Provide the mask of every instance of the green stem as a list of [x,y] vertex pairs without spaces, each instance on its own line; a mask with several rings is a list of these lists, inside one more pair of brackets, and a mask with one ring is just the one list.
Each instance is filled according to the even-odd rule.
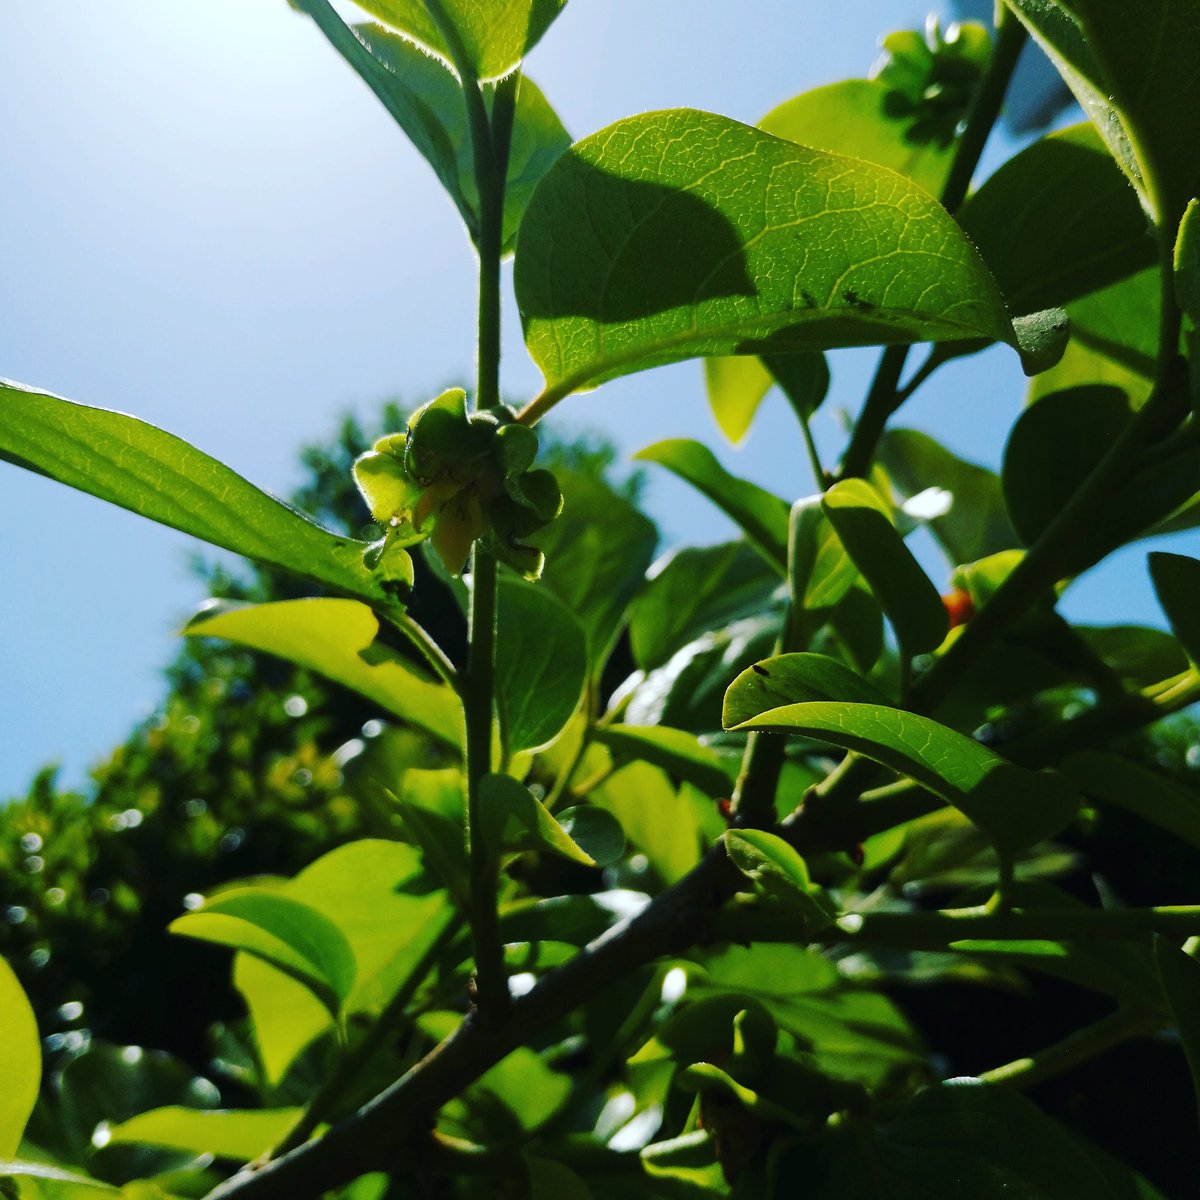
[[439,678],[457,691],[459,684],[456,669],[445,653],[424,628],[417,623],[407,612],[389,610],[386,614],[389,620],[413,645],[420,653],[425,661]]
[[[1016,63],[1027,36],[1023,27],[1002,4],[998,10],[996,43],[968,115],[940,195],[943,206],[952,214],[961,206],[998,115]],[[839,478],[866,476],[888,420],[915,389],[933,370],[934,356],[927,360],[910,385],[901,391],[899,382],[910,350],[909,346],[890,346],[883,352],[864,406],[856,423],[839,472]]]
[[826,490],[830,482],[829,477],[824,468],[812,434],[810,421],[807,415],[797,406],[795,410],[802,434],[814,480],[816,487],[822,491]]
[[982,1073],[979,1080],[989,1084],[1002,1084],[1019,1087],[1028,1087],[1064,1073],[1128,1040],[1153,1033],[1160,1025],[1147,1014],[1134,1009],[1122,1009],[1072,1033],[1062,1040],[1034,1054]]

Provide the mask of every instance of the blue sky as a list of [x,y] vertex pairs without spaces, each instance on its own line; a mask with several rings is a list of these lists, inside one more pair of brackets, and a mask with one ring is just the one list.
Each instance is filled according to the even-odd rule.
[[[296,448],[330,431],[336,411],[396,395],[413,404],[468,376],[472,364],[473,260],[466,238],[430,170],[308,22],[280,0],[119,0],[85,5],[10,0],[0,17],[0,374],[88,403],[132,412],[194,442],[269,490],[284,493],[297,482]],[[185,567],[192,540],[21,471],[0,465],[0,798],[19,792],[37,767],[58,760],[69,783],[154,706],[178,626],[199,597]],[[834,7],[784,0],[574,0],[527,66],[576,137],[636,111],[692,105],[753,122],[780,101],[814,85],[867,72],[881,31],[921,25],[928,3],[860,0]],[[927,428],[959,452],[994,465],[1023,391],[1014,355],[994,351],[951,366],[905,412],[903,422]],[[717,437],[705,405],[698,363],[619,380],[563,406],[565,424],[604,430],[628,453],[664,436]],[[791,495],[810,484],[801,444],[782,403],[769,402],[745,447],[718,449],[729,468]],[[1156,618],[1141,551],[1083,582],[1070,610],[1087,619]],[[729,529],[701,500],[665,478],[654,482],[649,502],[668,539],[715,540]],[[870,373],[871,356],[835,355],[834,390],[816,429],[831,458],[840,442],[834,412],[855,406]],[[503,385],[509,397],[524,399],[539,385],[508,304]]]

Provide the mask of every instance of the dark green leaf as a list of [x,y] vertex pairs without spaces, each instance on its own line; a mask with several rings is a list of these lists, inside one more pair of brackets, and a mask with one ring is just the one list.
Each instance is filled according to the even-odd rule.
[[335,1012],[355,985],[355,956],[341,931],[322,913],[300,901],[264,888],[249,887],[222,891],[199,908],[171,922],[170,932],[253,954],[303,984]]
[[495,670],[497,706],[502,734],[510,753],[548,745],[559,734],[577,708],[588,674],[588,648],[585,632],[571,611],[548,590],[509,576],[501,576],[498,589]]
[[530,539],[546,556],[541,582],[575,614],[587,633],[592,670],[599,669],[607,659],[623,618],[653,558],[658,535],[653,523],[599,479],[579,471],[555,471],[564,496],[564,510],[547,528]]
[[917,714],[876,704],[820,702],[787,705],[767,712],[739,727],[799,733],[858,752],[912,779],[950,804],[987,832],[998,847],[1012,852],[1057,833],[1071,820],[1078,806],[1078,796],[1063,776],[1020,769],[964,735]]
[[806,923],[806,930],[812,932],[828,926],[837,916],[836,908],[821,888],[812,882],[804,859],[783,839],[766,831],[746,829],[728,831],[725,839],[727,853],[739,871],[758,886],[767,897],[778,901],[802,915]]
[[1158,599],[1175,635],[1193,664],[1200,664],[1200,561],[1186,556],[1162,552],[1152,552],[1149,556],[1150,572]]
[[689,782],[709,796],[720,797],[728,795],[733,782],[719,755],[689,732],[664,726],[635,727],[624,725],[611,725],[594,731],[594,739],[611,750],[616,761],[640,759],[662,768],[675,778]]
[[558,813],[558,822],[571,840],[599,867],[608,866],[618,861],[624,853],[626,846],[625,834],[617,820],[606,810],[589,805],[566,808]]
[[368,544],[333,535],[297,511],[261,491],[227,467],[173,435],[125,414],[81,405],[13,383],[0,383],[0,457],[225,549],[282,568],[378,606],[392,607],[411,585],[411,562],[402,577],[389,579],[370,573],[361,561]]
[[687,439],[668,439],[643,449],[635,457],[642,460],[660,463],[692,485],[722,510],[743,530],[749,540],[782,574],[786,572],[789,510],[787,502],[754,484],[727,473],[709,449],[700,443]]
[[[1127,426],[1133,415],[1127,396],[1115,388],[1100,385],[1074,388],[1045,397],[1025,410],[1011,432],[1004,458],[1003,483],[1007,506],[1017,532],[1028,546],[1047,528]],[[1147,533],[1200,490],[1200,460],[1191,450],[1182,450],[1143,469],[1133,470],[1108,498],[1098,518],[1071,549],[1063,574],[1077,574],[1126,541]]]
[[839,662],[824,655],[812,653],[793,653],[776,656],[755,664],[736,678],[725,694],[722,722],[727,729],[748,722],[765,712],[794,703],[831,700],[886,705],[890,702],[877,688]]
[[993,273],[1014,313],[1028,313],[1066,304],[1153,264],[1156,251],[1145,215],[1127,179],[1115,165],[1094,128],[1087,123],[1052,134],[1030,146],[1003,165],[967,201],[957,216]]
[[1094,292],[1072,304],[1069,309],[1072,336],[1084,346],[1113,360],[1135,374],[1150,379],[1155,377],[1161,305],[1161,287],[1158,270],[1149,270],[1134,275],[1120,282]]
[[[508,74],[540,39],[565,5],[567,0],[439,0],[440,6],[461,43],[466,65],[481,80],[495,79]],[[361,0],[360,7],[454,65],[459,65],[455,48],[447,44],[440,27],[424,0]]]
[[1125,810],[1166,830],[1186,843],[1200,849],[1200,797],[1177,782],[1117,755],[1099,752],[1085,752],[1072,755],[1063,762],[1062,770],[1086,796]]
[[[474,240],[479,236],[479,203],[473,156],[462,89],[456,77],[445,65],[410,41],[378,25],[346,26],[326,0],[299,0],[331,43],[363,80],[431,166],[453,200]],[[521,80],[515,109],[504,210],[503,247],[510,251],[520,219],[537,182],[570,143],[570,138],[539,89],[527,78]]]
[[3,1015],[4,1031],[0,1039],[0,1080],[4,1081],[0,1091],[0,1159],[11,1159],[17,1152],[27,1122],[37,1100],[42,1071],[41,1049],[36,1018],[17,978],[4,959],[0,959],[0,1011]]
[[279,657],[312,670],[360,694],[403,721],[425,730],[449,746],[460,747],[463,735],[462,705],[456,693],[445,684],[434,682],[379,639],[379,622],[369,608],[355,601],[315,598],[248,606],[212,606],[202,609],[183,630],[187,636],[219,637]]
[[689,110],[674,110],[624,119],[574,146],[546,173],[529,206],[520,232],[516,287],[527,343],[548,382],[539,409],[576,390],[636,370],[696,356],[819,349],[836,346],[981,337],[1016,344],[998,289],[965,235],[934,200],[900,176],[875,165],[788,143],[723,117]]
[[1154,954],[1162,989],[1175,1025],[1180,1035],[1195,1089],[1198,1111],[1200,1111],[1200,962],[1157,934],[1154,939]]
[[867,581],[892,625],[904,653],[911,655],[935,649],[944,639],[948,627],[946,611],[937,590],[915,560],[892,523],[888,507],[871,486],[862,479],[849,479],[838,483],[826,493],[823,501],[825,512],[859,571]]
[[733,619],[761,611],[779,585],[778,576],[744,540],[707,547],[687,547],[675,552],[647,582],[630,610],[630,643],[634,660],[643,670],[651,670],[667,662],[675,652],[702,634]]
[[1176,299],[1181,311],[1195,324],[1200,324],[1200,201],[1193,199],[1189,203],[1181,221],[1175,245],[1173,262]]
[[595,860],[575,843],[567,832],[525,785],[507,775],[487,774],[480,784],[481,832],[491,852],[497,855],[529,851],[553,853],[588,866],[596,865]]
[[949,512],[930,521],[930,528],[954,565],[969,563],[1017,545],[1018,539],[1005,510],[1000,480],[992,471],[957,457],[925,433],[911,429],[888,429],[881,442],[879,456],[893,482],[909,498],[932,486],[945,488],[954,499]]

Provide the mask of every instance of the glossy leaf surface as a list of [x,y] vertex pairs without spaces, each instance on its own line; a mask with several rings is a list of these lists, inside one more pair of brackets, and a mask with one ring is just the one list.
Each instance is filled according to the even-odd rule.
[[[336,49],[373,92],[432,168],[456,205],[473,239],[479,236],[479,198],[474,173],[474,161],[461,85],[450,69],[413,42],[379,25],[345,25],[327,0],[298,0]],[[538,180],[570,143],[570,137],[534,82],[523,77],[517,96],[506,187],[503,226],[503,247],[511,250],[520,218]]]
[[497,854],[530,851],[548,852],[588,866],[595,865],[595,860],[575,843],[567,832],[525,785],[507,775],[489,774],[481,781],[480,794],[482,833],[493,853]]
[[912,654],[933,650],[942,642],[947,631],[947,617],[939,593],[917,563],[893,525],[888,507],[874,489],[863,480],[849,479],[838,483],[826,493],[823,503],[825,512],[858,570],[867,581],[895,630],[904,652]]
[[460,48],[470,69],[479,79],[487,80],[506,75],[540,39],[566,4],[566,0],[439,0],[439,6],[456,35],[461,47],[448,44],[441,25],[423,0],[361,0],[360,7],[454,65],[458,65]]
[[6,961],[0,958],[0,1013],[3,1017],[3,1034],[0,1038],[0,1112],[0,1159],[14,1159],[27,1122],[38,1096],[42,1071],[41,1045],[35,1016],[19,982]]
[[725,696],[722,723],[728,729],[750,721],[761,714],[788,704],[830,700],[888,706],[889,700],[873,685],[835,659],[817,653],[790,653],[766,659],[742,672],[730,686]]
[[723,117],[689,110],[671,110],[624,119],[575,145],[544,177],[527,210],[519,240],[516,287],[527,343],[547,382],[545,402],[620,374],[691,357],[975,337],[1016,343],[999,291],[969,242],[939,204],[903,177],[867,163],[791,144]]
[[585,632],[570,610],[545,589],[505,575],[499,582],[495,670],[497,705],[503,737],[510,753],[547,745],[561,731],[575,711],[588,675],[588,647]]
[[462,707],[457,695],[446,685],[429,678],[380,639],[379,621],[368,607],[355,601],[317,598],[250,606],[205,608],[193,618],[184,631],[188,636],[218,637],[277,656],[310,669],[362,695],[402,721],[424,730],[446,744],[457,747],[462,741]]
[[638,452],[635,458],[660,464],[688,482],[720,508],[741,528],[750,542],[771,562],[777,565],[781,574],[786,570],[789,508],[785,501],[757,485],[733,476],[724,469],[710,450],[700,443],[686,439],[672,439],[656,443]]
[[911,778],[958,809],[989,834],[998,846],[1013,851],[1053,835],[1064,827],[1078,809],[1078,796],[1064,777],[1019,769],[978,743],[923,716],[898,709],[863,703],[809,702],[772,709],[739,727],[805,734],[857,752]]
[[293,508],[259,490],[227,467],[177,437],[124,413],[88,407],[13,383],[0,383],[0,457],[215,545],[292,572],[377,605],[392,606],[411,584],[411,563],[404,578],[385,579],[372,574],[361,561],[367,544],[330,533]]
[[719,755],[690,733],[665,726],[644,726],[612,725],[596,730],[594,739],[611,750],[616,760],[641,759],[663,769],[675,778],[689,782],[708,795],[716,797],[727,795],[733,782]]
[[764,830],[732,830],[725,836],[726,851],[736,867],[761,889],[765,895],[797,911],[805,920],[807,929],[815,931],[830,924],[836,918],[836,909],[818,886],[813,883],[803,858],[783,839]]

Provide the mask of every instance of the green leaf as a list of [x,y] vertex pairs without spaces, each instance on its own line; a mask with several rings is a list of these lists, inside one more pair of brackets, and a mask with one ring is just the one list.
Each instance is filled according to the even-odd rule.
[[577,708],[588,674],[588,647],[585,632],[571,611],[547,590],[510,576],[502,576],[498,584],[495,665],[496,700],[502,734],[510,753],[547,746],[561,732]]
[[253,1110],[200,1110],[178,1106],[169,1106],[145,1112],[114,1126],[109,1133],[109,1143],[139,1143],[177,1150],[197,1155],[210,1154],[218,1158],[245,1162],[252,1160],[279,1143],[304,1111],[296,1107]]
[[440,770],[408,770],[403,773],[399,796],[390,793],[412,841],[420,847],[427,867],[456,898],[465,909],[469,904],[469,871],[464,835],[464,779],[457,767]]
[[957,217],[989,266],[1013,313],[1028,313],[1064,305],[1154,264],[1156,252],[1147,219],[1130,184],[1113,162],[1094,127],[1086,123],[1052,134],[1032,144],[1000,167],[966,202]]
[[440,6],[460,43],[463,60],[455,48],[447,43],[440,27],[424,0],[356,0],[363,9],[456,67],[464,65],[481,80],[496,79],[509,73],[540,39],[566,4],[566,0],[439,0]]
[[611,750],[617,763],[639,759],[659,767],[678,780],[689,782],[709,796],[718,797],[728,796],[733,781],[720,756],[690,733],[665,726],[644,726],[612,725],[594,730],[593,739]]
[[904,653],[911,655],[936,649],[945,637],[948,627],[946,611],[938,592],[915,560],[892,523],[889,508],[875,490],[862,479],[848,479],[838,483],[826,493],[823,502],[825,512],[854,563],[868,583],[892,625]]
[[[440,61],[409,40],[377,25],[346,25],[326,0],[297,0],[336,49],[373,92],[432,168],[456,205],[473,240],[479,239],[479,202],[471,144],[462,89],[455,75]],[[510,252],[521,217],[537,182],[570,143],[570,137],[536,85],[523,76],[517,93],[504,206],[503,249]]]
[[1181,840],[1200,850],[1200,797],[1173,780],[1114,754],[1090,751],[1072,754],[1062,763],[1062,770],[1085,795],[1131,813],[1166,830]]
[[588,637],[589,657],[593,670],[599,669],[608,658],[622,622],[652,560],[659,535],[653,523],[596,476],[580,471],[555,470],[564,498],[564,511],[548,526],[530,539],[546,556],[541,584],[555,594],[578,619]]
[[171,434],[125,414],[81,405],[17,384],[0,382],[0,458],[34,471],[223,548],[284,569],[381,607],[391,607],[408,592],[412,579],[410,562],[400,577],[373,575],[361,561],[368,544],[332,534],[298,511],[264,493],[224,465]]
[[981,1083],[972,1079],[956,1079],[924,1089],[897,1115],[869,1130],[867,1143],[850,1130],[817,1143],[797,1141],[783,1147],[774,1164],[778,1191],[782,1196],[803,1187],[813,1195],[850,1200],[994,1200],[1163,1200],[1162,1196],[1131,1169],[1086,1144],[1045,1115],[1014,1089]]
[[744,438],[761,402],[772,386],[778,384],[793,407],[805,418],[812,415],[826,395],[831,377],[823,354],[816,353],[770,355],[763,359],[751,356],[726,356],[705,358],[704,363],[706,389],[710,405],[720,430],[730,442],[736,444]]
[[626,846],[625,834],[618,821],[606,810],[590,805],[569,807],[558,813],[558,823],[572,841],[600,868],[614,864],[623,856]]
[[1153,552],[1148,556],[1151,577],[1159,601],[1174,633],[1193,664],[1200,664],[1200,569],[1200,561],[1186,556],[1163,552]]
[[794,703],[834,700],[887,706],[890,700],[872,684],[834,659],[815,653],[789,653],[766,659],[744,671],[735,679],[725,694],[722,723],[725,728],[732,728],[750,721],[765,712]]
[[672,110],[627,118],[578,143],[552,166],[533,196],[520,229],[515,284],[528,346],[547,380],[539,411],[571,392],[629,372],[697,356],[808,350],[847,345],[982,338],[1016,343],[1000,293],[966,236],[933,199],[899,175],[868,163],[794,145],[726,118],[690,110]]
[[[1025,410],[1014,426],[1005,451],[1002,478],[1008,510],[1017,531],[1026,545],[1032,544],[1051,523],[1132,420],[1133,412],[1126,395],[1115,388],[1098,385],[1074,388],[1045,397]],[[1186,447],[1143,468],[1132,470],[1110,495],[1086,534],[1077,539],[1064,565],[1064,576],[1079,573],[1125,542],[1148,533],[1200,490],[1200,459]]]
[[673,552],[648,580],[630,609],[630,645],[634,660],[643,670],[651,670],[666,663],[674,653],[702,634],[735,619],[761,611],[779,586],[778,575],[748,543],[742,540],[705,547],[686,547]]
[[234,985],[246,1003],[264,1080],[273,1088],[283,1082],[289,1068],[307,1047],[334,1028],[334,1020],[327,1006],[304,985],[252,954],[238,953],[234,960],[232,977]]
[[837,916],[836,908],[821,888],[812,882],[804,859],[783,839],[766,831],[746,829],[729,831],[724,837],[728,855],[740,872],[756,884],[766,896],[781,902],[803,915],[807,932],[814,932],[829,925]]
[[529,1173],[530,1189],[530,1200],[593,1200],[593,1194],[581,1177],[568,1167],[558,1162],[525,1154],[525,1163]]
[[451,687],[431,680],[379,639],[379,621],[367,606],[350,600],[315,598],[247,606],[214,605],[201,610],[183,630],[186,636],[217,637],[297,663],[353,690],[406,723],[426,731],[440,741],[457,749],[463,742],[462,704]]
[[782,706],[736,727],[804,734],[862,754],[910,778],[955,807],[990,836],[999,849],[1012,852],[1056,834],[1071,820],[1078,806],[1078,796],[1068,781],[1058,774],[1029,771],[1012,765],[975,741],[928,718],[899,709],[864,703],[811,702]]
[[859,579],[858,570],[825,512],[821,495],[798,499],[791,509],[789,521],[789,575],[791,595],[797,609],[817,613],[840,603]]
[[1175,244],[1173,262],[1176,299],[1180,309],[1195,325],[1200,323],[1200,201],[1193,199],[1189,203],[1181,221]]
[[567,832],[525,785],[510,776],[492,773],[484,777],[480,785],[481,828],[483,837],[492,853],[498,855],[530,851],[551,853],[588,866],[595,866],[595,860],[575,843]]
[[807,91],[776,107],[759,122],[760,130],[807,147],[843,154],[852,147],[855,157],[901,173],[933,196],[940,194],[954,154],[955,142],[921,136],[916,112],[902,112],[894,102],[893,89],[878,80],[849,79]]
[[711,451],[701,443],[687,439],[668,439],[654,444],[638,452],[634,458],[659,463],[689,483],[709,499],[742,529],[748,539],[782,574],[786,573],[789,507],[784,500],[750,482],[738,478],[725,471]]
[[896,428],[887,430],[880,444],[879,457],[893,482],[905,496],[912,496],[934,485],[951,492],[954,501],[948,513],[932,520],[928,525],[953,565],[965,564],[1017,546],[1019,542],[1005,509],[1000,479],[994,472],[957,457],[925,433],[912,429]]
[[1200,962],[1157,934],[1154,938],[1154,955],[1161,985],[1175,1026],[1179,1032],[1195,1089],[1198,1113],[1200,1113]]
[[0,1113],[0,1159],[7,1159],[16,1153],[40,1088],[42,1068],[41,1049],[36,1018],[17,978],[5,960],[0,957],[0,1017],[4,1032],[0,1039]]
[[1132,372],[1149,380],[1155,378],[1161,307],[1161,287],[1159,270],[1151,269],[1094,292],[1073,303],[1069,309],[1073,338],[1088,348],[1117,362]]
[[31,1193],[23,1190],[16,1194],[23,1198],[28,1195],[35,1200],[90,1200],[94,1197],[118,1197],[120,1190],[109,1184],[47,1163],[0,1160],[0,1180],[32,1180],[38,1191]]
[[1146,195],[1154,217],[1173,233],[1189,201],[1200,193],[1200,167],[1193,150],[1200,138],[1200,81],[1193,67],[1200,54],[1200,26],[1192,0],[1142,0],[1134,6],[1105,0],[1012,0],[1012,6],[1047,50],[1117,158]]
[[168,926],[170,932],[253,954],[305,985],[335,1013],[355,985],[354,955],[341,931],[322,913],[304,903],[264,888],[247,887],[225,891],[206,901],[202,907],[178,918]]

